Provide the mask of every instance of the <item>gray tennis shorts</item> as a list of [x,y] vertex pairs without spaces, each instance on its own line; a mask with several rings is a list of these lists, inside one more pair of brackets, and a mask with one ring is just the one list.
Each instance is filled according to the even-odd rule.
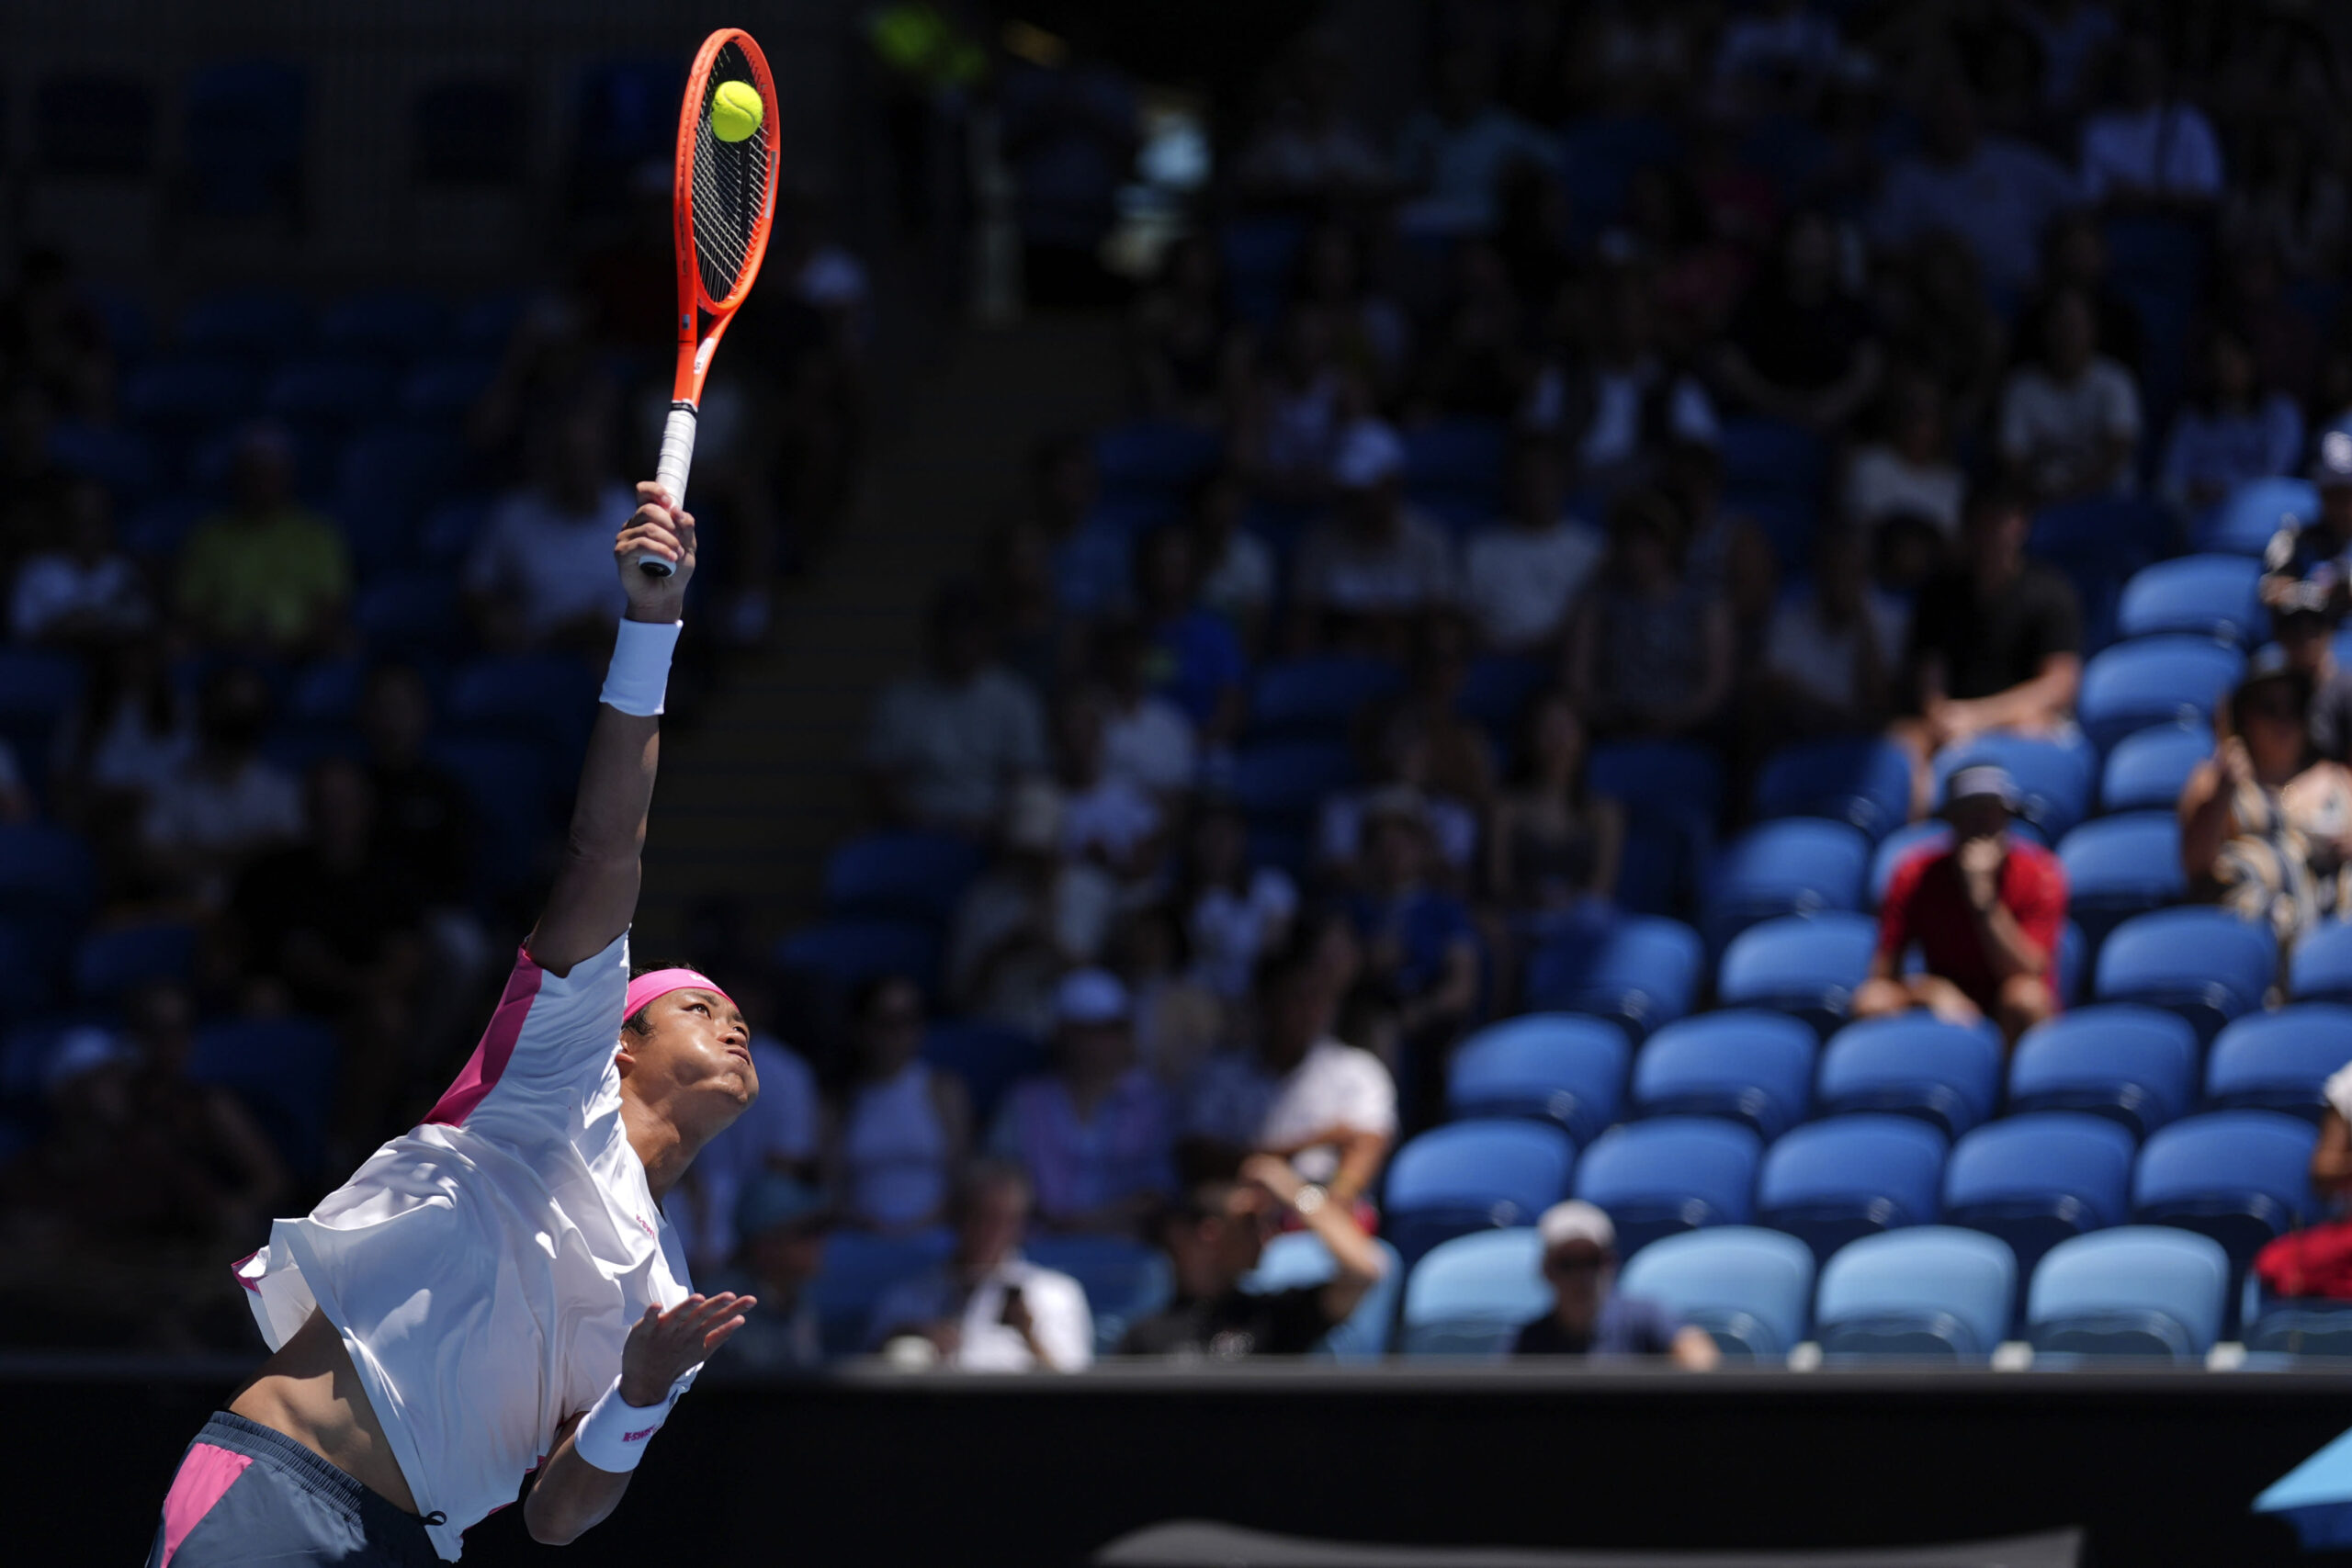
[[230,1568],[266,1562],[275,1568],[425,1568],[439,1562],[422,1519],[394,1506],[289,1437],[228,1412],[216,1412],[188,1449],[164,1504],[162,1519],[146,1568]]

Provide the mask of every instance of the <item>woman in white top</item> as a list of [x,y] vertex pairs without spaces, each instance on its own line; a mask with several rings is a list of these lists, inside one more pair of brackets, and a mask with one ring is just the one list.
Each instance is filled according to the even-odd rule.
[[969,1110],[962,1083],[951,1076],[934,1072],[920,1058],[925,1019],[921,989],[905,976],[891,976],[869,983],[859,994],[856,1008],[855,1076],[847,1091],[829,1162],[846,1221],[855,1225],[897,1233],[925,1228],[944,1222],[953,1180],[969,1148]]

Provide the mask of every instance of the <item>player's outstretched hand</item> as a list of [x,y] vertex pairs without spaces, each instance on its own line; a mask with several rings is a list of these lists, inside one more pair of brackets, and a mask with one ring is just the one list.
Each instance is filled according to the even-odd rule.
[[619,1391],[624,1403],[643,1409],[666,1400],[672,1383],[699,1363],[744,1325],[745,1314],[757,1304],[754,1296],[723,1292],[707,1298],[696,1292],[667,1312],[652,1306],[632,1327],[624,1344]]
[[[619,535],[613,550],[629,604],[629,618],[643,621],[674,621],[680,619],[686,586],[694,572],[696,559],[696,525],[691,513],[674,508],[667,491],[656,482],[645,481],[635,486],[639,506]],[[653,577],[631,563],[639,555],[651,555],[672,563],[673,570],[668,577]]]

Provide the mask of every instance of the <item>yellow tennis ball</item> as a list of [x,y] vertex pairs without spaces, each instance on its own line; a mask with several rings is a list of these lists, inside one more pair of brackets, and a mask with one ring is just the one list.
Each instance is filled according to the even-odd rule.
[[713,96],[710,112],[711,130],[719,141],[729,142],[740,142],[749,138],[761,127],[764,117],[764,105],[759,91],[748,82],[728,81],[719,85]]

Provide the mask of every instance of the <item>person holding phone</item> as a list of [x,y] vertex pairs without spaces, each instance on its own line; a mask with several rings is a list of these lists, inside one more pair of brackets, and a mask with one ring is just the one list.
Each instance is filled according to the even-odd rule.
[[895,1357],[967,1371],[1075,1371],[1091,1364],[1094,1325],[1083,1290],[1069,1276],[1028,1262],[1019,1251],[1035,1207],[1030,1179],[1017,1166],[992,1160],[975,1163],[953,1197],[957,1233],[954,1251],[944,1262],[886,1291],[873,1314],[867,1346]]

